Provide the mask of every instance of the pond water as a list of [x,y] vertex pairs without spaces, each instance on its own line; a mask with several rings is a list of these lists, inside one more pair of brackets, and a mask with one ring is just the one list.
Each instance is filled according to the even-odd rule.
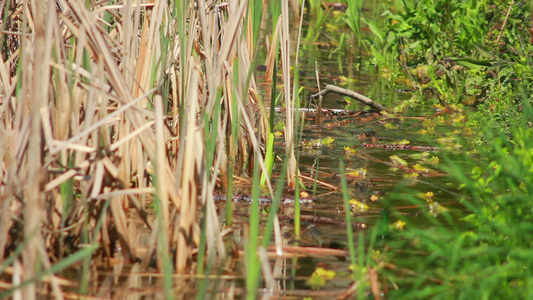
[[[326,115],[321,126],[315,124],[314,119],[306,118],[301,144],[298,149],[301,174],[331,185],[319,184],[314,186],[312,180],[304,180],[314,204],[302,204],[302,235],[298,239],[294,235],[294,204],[280,204],[280,219],[285,245],[338,249],[333,254],[289,255],[270,260],[274,286],[262,290],[263,295],[298,298],[308,296],[314,299],[337,297],[353,290],[349,266],[349,255],[342,255],[347,248],[344,202],[340,189],[339,161],[343,159],[348,180],[350,198],[356,199],[363,208],[353,212],[353,220],[360,224],[355,227],[356,244],[367,243],[361,232],[368,238],[378,222],[382,221],[385,208],[393,212],[388,218],[387,228],[393,231],[402,226],[397,221],[399,215],[411,220],[410,226],[429,226],[425,218],[418,218],[419,215],[432,214],[438,219],[441,208],[461,215],[460,197],[454,184],[437,168],[444,155],[454,155],[453,137],[466,131],[460,124],[460,113],[444,112],[430,105],[416,103],[416,96],[408,90],[412,87],[391,82],[369,63],[370,57],[362,49],[338,42],[343,39],[348,40],[351,34],[347,28],[338,25],[340,16],[332,15],[333,28],[306,29],[300,52],[301,58],[299,68],[304,104],[312,108],[317,104],[307,99],[310,94],[317,92],[315,73],[318,69],[321,84],[333,84],[359,92],[391,109],[403,103],[413,103],[403,111],[387,117],[378,114],[362,113],[358,116]],[[139,272],[140,266],[124,266],[118,258],[114,268],[96,270],[95,286],[88,286],[89,294],[102,297],[126,297],[134,299],[163,298],[163,278],[161,274]],[[190,299],[207,287],[207,295],[223,298],[240,297],[244,292],[244,255],[232,260],[208,279],[189,276],[175,277],[175,284],[180,286],[177,298]],[[348,107],[357,111],[370,109],[356,101],[330,92],[323,99],[323,108],[344,110]],[[319,286],[311,284],[309,280],[318,267],[335,272],[336,277]],[[249,203],[235,203],[235,230],[243,230],[242,223],[247,222]],[[399,186],[409,187],[427,198],[426,205],[415,204],[407,197],[401,199]],[[140,245],[150,243],[149,231],[140,224],[134,240]],[[278,142],[278,153],[284,153],[281,137]],[[219,208],[222,212],[225,206],[222,201]],[[333,139],[329,145],[325,139]],[[356,102],[350,106],[348,101]],[[259,70],[259,81],[262,74]]]

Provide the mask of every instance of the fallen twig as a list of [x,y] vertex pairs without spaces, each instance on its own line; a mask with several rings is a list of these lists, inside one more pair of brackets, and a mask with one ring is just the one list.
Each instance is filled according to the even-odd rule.
[[388,111],[385,107],[367,97],[352,90],[347,89],[343,88],[333,85],[326,85],[325,88],[318,93],[311,95],[311,98],[316,98],[324,95],[329,92],[333,92],[353,98],[379,111]]
[[299,177],[301,178],[315,182],[318,184],[331,189],[334,190],[338,190],[338,186],[322,181],[314,178],[310,176],[305,176],[307,175],[300,174]]

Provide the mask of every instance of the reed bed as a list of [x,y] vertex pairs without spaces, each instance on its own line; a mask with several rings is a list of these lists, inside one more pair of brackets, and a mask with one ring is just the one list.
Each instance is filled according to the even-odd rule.
[[[204,264],[213,265],[228,255],[222,234],[223,221],[231,220],[231,205],[226,216],[219,216],[212,196],[216,189],[232,191],[233,176],[246,177],[256,167],[259,173],[268,175],[262,184],[264,190],[273,194],[269,178],[272,160],[265,165],[265,144],[271,133],[270,120],[256,86],[254,75],[254,62],[264,16],[262,1],[152,1],[10,0],[1,2],[0,111],[0,179],[0,275],[4,278],[10,268],[12,284],[1,295],[32,299],[45,287],[60,299],[64,297],[58,277],[43,278],[77,264],[83,268],[80,293],[86,293],[92,267],[97,259],[109,264],[118,248],[127,262],[140,261],[140,268],[146,268],[155,252],[158,268],[166,274],[204,271]],[[275,29],[281,33],[270,44],[271,49],[281,49],[284,83],[286,87],[283,97],[287,107],[287,133],[288,183],[294,187],[297,172],[293,143],[292,106],[297,95],[290,88],[291,43],[288,4],[284,2]],[[137,233],[129,216],[137,214],[151,233],[150,247],[140,258],[132,243]],[[275,70],[278,51],[270,50],[270,70]],[[170,294],[172,283],[170,279],[166,281],[166,292]]]

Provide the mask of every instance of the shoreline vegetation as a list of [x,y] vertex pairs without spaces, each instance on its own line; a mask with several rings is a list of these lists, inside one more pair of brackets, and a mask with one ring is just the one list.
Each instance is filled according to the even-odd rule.
[[[391,79],[406,82],[426,95],[430,94],[444,106],[452,106],[468,112],[466,124],[475,134],[461,138],[461,144],[474,146],[477,156],[463,150],[460,156],[450,156],[440,168],[460,184],[462,196],[459,200],[464,207],[466,216],[458,218],[445,213],[441,219],[426,216],[432,225],[426,228],[411,226],[407,219],[407,229],[386,244],[392,249],[406,249],[399,252],[379,253],[395,265],[382,275],[402,288],[390,290],[389,297],[403,299],[435,298],[439,299],[530,298],[533,293],[532,213],[533,209],[531,185],[533,158],[531,150],[532,135],[533,65],[533,4],[525,1],[455,1],[425,0],[421,1],[396,1],[394,6],[384,5],[382,20],[364,20],[372,30],[373,35],[367,45],[379,67],[391,69]],[[396,194],[390,200],[409,198],[415,205],[434,201],[427,198],[423,200],[407,187],[399,187]]]

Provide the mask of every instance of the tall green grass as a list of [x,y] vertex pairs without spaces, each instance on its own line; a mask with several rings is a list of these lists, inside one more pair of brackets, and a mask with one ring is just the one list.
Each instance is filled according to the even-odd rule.
[[346,15],[344,19],[346,23],[351,30],[355,34],[357,41],[358,45],[360,45],[361,39],[361,34],[362,12],[362,8],[364,1],[362,0],[357,0],[355,1],[350,1],[346,10]]
[[352,225],[351,206],[349,202],[349,192],[347,183],[345,175],[344,163],[340,160],[339,167],[341,174],[341,182],[343,194],[343,199],[345,210],[346,227],[347,233],[347,238],[348,246],[350,253],[350,265],[353,270],[357,266],[356,255],[354,237]]

